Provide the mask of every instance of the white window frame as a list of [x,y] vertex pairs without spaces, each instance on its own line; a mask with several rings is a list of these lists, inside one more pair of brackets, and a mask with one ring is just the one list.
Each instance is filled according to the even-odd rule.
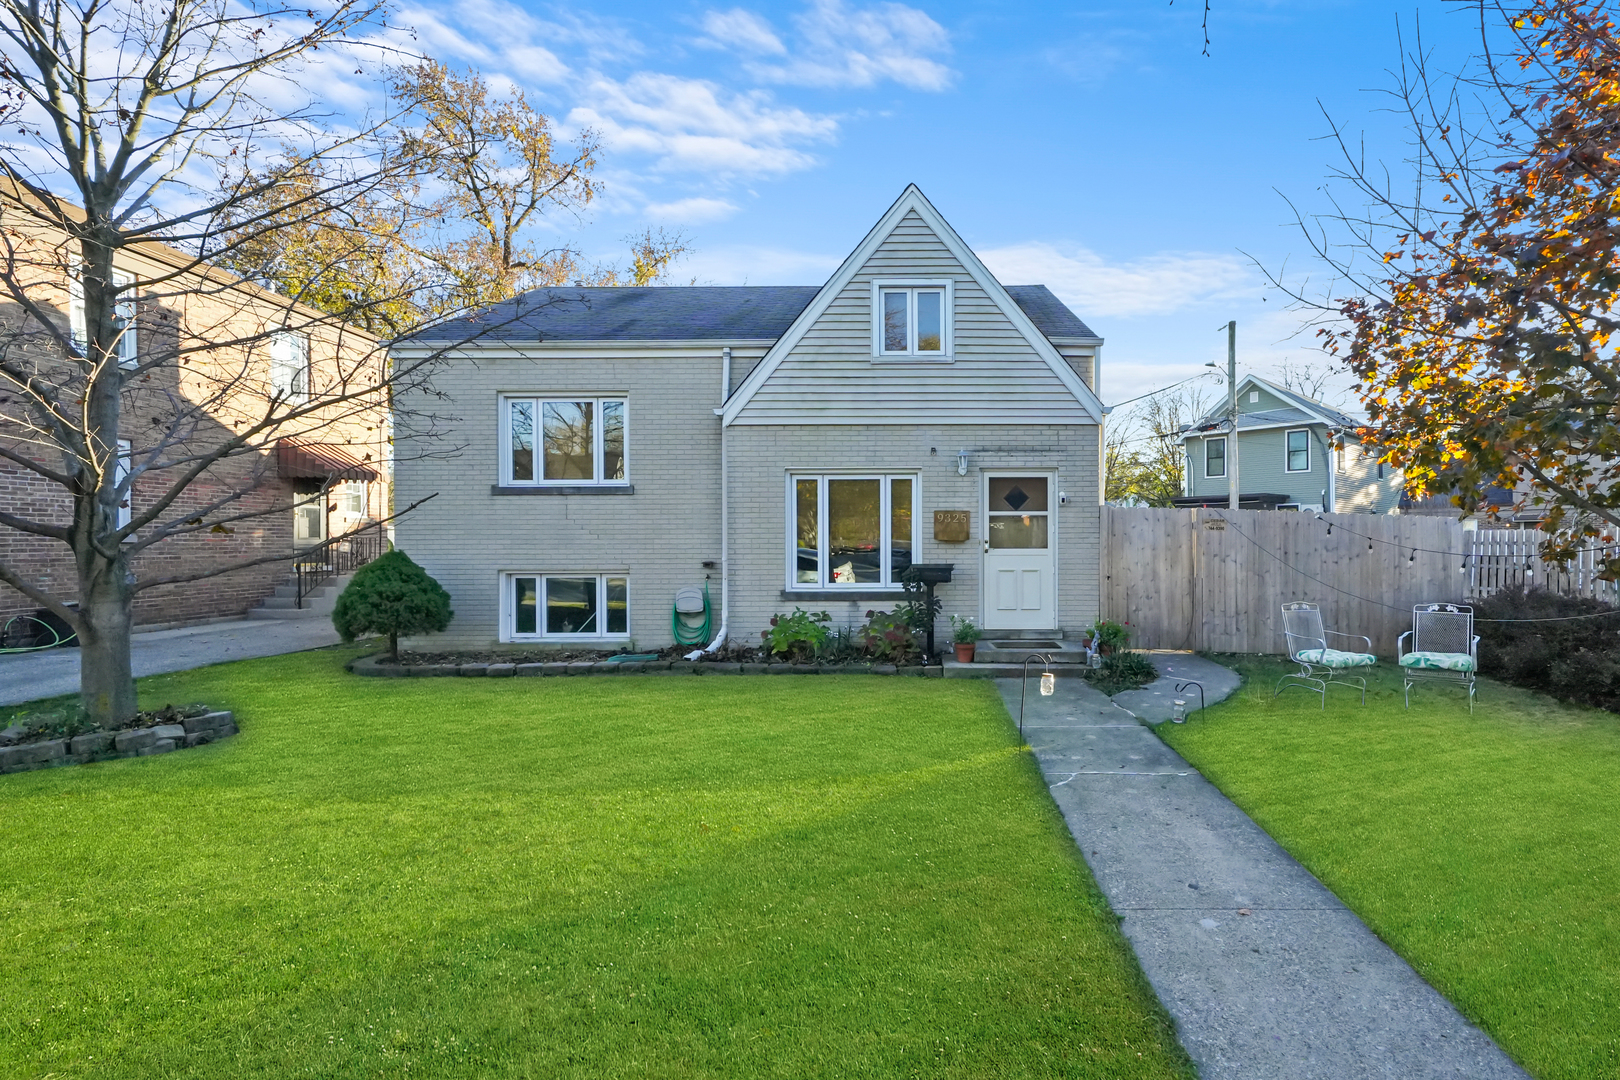
[[1259,401],[1259,392],[1256,390],[1250,390],[1248,397],[1249,404],[1257,404]]
[[[1294,474],[1309,473],[1312,467],[1311,458],[1311,440],[1309,428],[1287,429],[1284,436],[1285,472]],[[1293,468],[1291,464],[1292,450],[1289,445],[1289,437],[1296,433],[1302,433],[1305,437],[1305,448],[1306,464],[1304,468],[1298,469]]]
[[[132,444],[130,440],[120,439],[117,443],[117,450],[114,479],[115,485],[123,485],[130,475],[132,456]],[[132,520],[133,484],[125,492],[117,511],[117,527],[121,529],[127,527]]]
[[[81,264],[76,262],[69,276],[69,334],[76,348],[82,353],[88,348],[88,335],[81,268]],[[116,316],[125,323],[118,342],[118,364],[124,368],[135,367],[139,361],[136,319],[137,305],[135,299],[120,299],[116,305]],[[113,285],[118,288],[131,286],[135,282],[132,274],[114,270],[112,276]]]
[[[564,571],[557,570],[535,571],[504,571],[500,576],[501,642],[621,643],[630,640],[630,615],[633,608],[633,584],[629,572],[596,570]],[[547,580],[554,578],[592,578],[596,579],[598,620],[602,625],[597,633],[550,634],[545,631],[546,615]],[[534,633],[518,633],[516,627],[516,604],[515,581],[524,578],[536,578],[536,629]],[[626,629],[620,633],[606,631],[607,591],[609,579],[625,581],[626,615]]]
[[[339,512],[352,517],[366,518],[369,508],[369,487],[366,481],[345,480],[338,484],[334,493]],[[349,509],[348,507],[358,501],[358,510]]]
[[[292,370],[296,373],[281,400],[284,405],[302,405],[309,401],[311,376],[310,345],[308,335],[294,331],[282,330],[272,333],[269,343],[269,365],[268,384],[270,393],[273,397],[283,389],[278,376],[281,372]],[[301,352],[301,360],[296,367],[283,353],[290,346]]]
[[[791,470],[787,473],[785,490],[786,558],[786,589],[791,592],[850,591],[854,592],[889,591],[903,595],[903,583],[894,576],[891,558],[893,548],[892,525],[892,479],[910,480],[912,488],[912,546],[913,562],[919,561],[919,508],[921,504],[920,473],[907,470],[865,471],[827,471]],[[880,543],[882,573],[880,582],[861,582],[839,583],[830,580],[831,560],[827,547],[829,480],[880,480]],[[798,582],[797,577],[797,481],[817,480],[817,527],[818,583]]]
[[[872,355],[876,361],[895,362],[950,362],[954,356],[954,282],[950,280],[891,279],[873,281],[872,286]],[[941,351],[918,352],[917,347],[916,295],[920,291],[942,291]],[[907,350],[891,351],[884,348],[883,293],[907,291],[908,333]]]
[[[498,399],[499,461],[498,487],[569,487],[580,486],[623,487],[631,485],[631,426],[627,394],[593,392],[572,394],[549,392],[544,394],[511,392],[500,394]],[[591,402],[593,407],[592,454],[594,479],[544,479],[543,417],[545,404],[556,402]],[[534,479],[513,480],[510,421],[511,402],[528,401],[534,404]],[[602,404],[615,402],[621,405],[623,420],[623,478],[604,479],[604,444],[605,426],[602,421]]]
[[[1225,479],[1227,475],[1227,463],[1229,459],[1226,435],[1218,437],[1205,437],[1203,445],[1204,479]],[[1223,446],[1222,463],[1223,472],[1217,474],[1209,472],[1210,455],[1209,448],[1213,443],[1219,443]]]

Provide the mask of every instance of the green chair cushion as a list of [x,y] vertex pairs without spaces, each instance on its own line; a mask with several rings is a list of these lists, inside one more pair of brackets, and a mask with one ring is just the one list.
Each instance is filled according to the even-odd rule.
[[1303,650],[1296,654],[1298,660],[1331,668],[1337,669],[1374,666],[1377,660],[1374,655],[1330,649],[1310,649]]
[[1474,658],[1468,654],[1421,651],[1402,655],[1399,660],[1399,665],[1404,668],[1428,670],[1440,670],[1458,672],[1473,672],[1476,666]]

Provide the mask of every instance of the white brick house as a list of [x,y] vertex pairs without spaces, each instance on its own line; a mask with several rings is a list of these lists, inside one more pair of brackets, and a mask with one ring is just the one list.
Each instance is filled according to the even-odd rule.
[[449,631],[412,647],[666,646],[676,590],[708,581],[714,610],[712,638],[753,645],[774,612],[827,610],[842,624],[902,601],[900,574],[911,563],[953,563],[954,579],[938,589],[946,614],[969,615],[992,632],[1079,630],[1097,617],[1103,407],[1093,390],[1101,341],[1043,286],[1003,287],[913,185],[821,287],[549,288],[529,293],[462,324],[396,344],[401,357],[457,344],[436,383],[443,400],[401,403],[402,414],[419,409],[456,417],[447,445],[399,448],[395,478],[398,506],[437,496],[398,522],[398,544],[450,590],[456,615]]

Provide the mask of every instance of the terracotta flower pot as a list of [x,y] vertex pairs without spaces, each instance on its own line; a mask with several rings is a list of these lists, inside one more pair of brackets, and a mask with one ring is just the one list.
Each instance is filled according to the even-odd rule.
[[954,644],[955,657],[958,662],[967,663],[972,662],[974,658],[976,643],[970,642]]

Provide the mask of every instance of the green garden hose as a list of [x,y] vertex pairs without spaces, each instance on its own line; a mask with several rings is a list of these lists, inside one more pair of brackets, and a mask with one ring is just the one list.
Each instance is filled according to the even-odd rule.
[[696,626],[691,626],[684,621],[678,607],[672,608],[672,633],[676,644],[704,644],[708,641],[712,624],[712,608],[708,583],[706,579],[703,588],[703,617],[701,623]]

